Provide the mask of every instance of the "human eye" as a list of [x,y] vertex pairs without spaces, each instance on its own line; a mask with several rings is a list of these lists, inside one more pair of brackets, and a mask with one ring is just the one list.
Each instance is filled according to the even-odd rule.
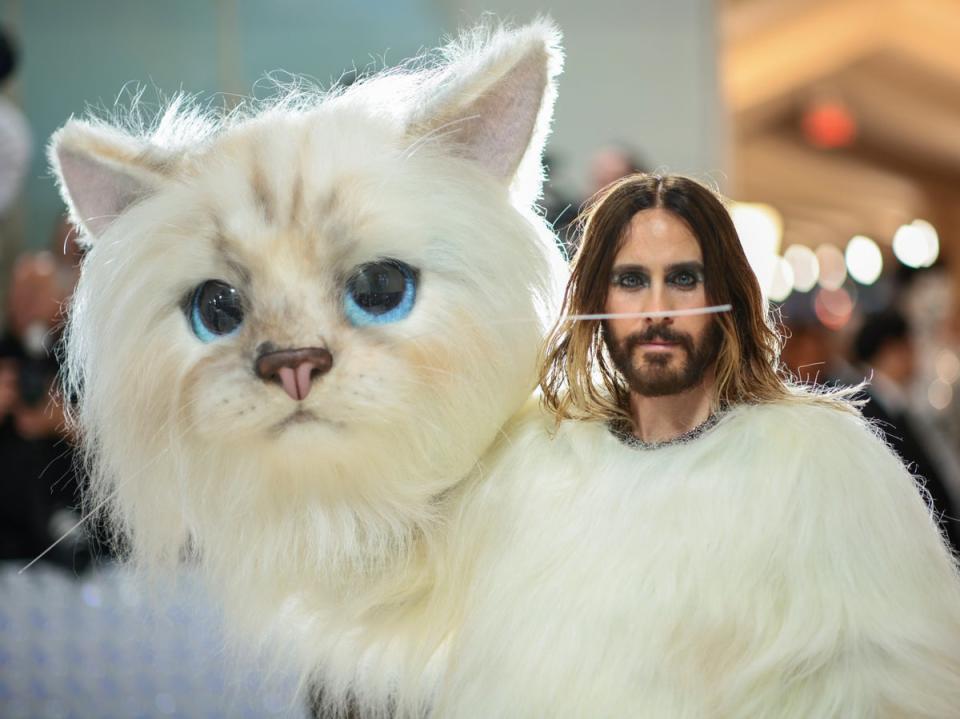
[[674,286],[684,290],[694,290],[703,280],[702,275],[698,272],[688,269],[682,269],[671,274],[668,280]]
[[625,271],[614,274],[612,284],[620,288],[630,290],[643,288],[649,285],[648,279],[644,273],[633,271]]

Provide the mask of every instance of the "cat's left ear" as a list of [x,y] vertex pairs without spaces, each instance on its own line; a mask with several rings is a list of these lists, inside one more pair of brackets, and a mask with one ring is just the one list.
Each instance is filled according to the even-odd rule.
[[57,177],[62,196],[69,208],[72,221],[84,228],[87,241],[96,240],[114,220],[132,204],[155,192],[166,179],[169,172],[169,162],[155,152],[147,142],[110,127],[72,119],[53,136],[49,149],[50,163]]
[[442,136],[458,153],[479,163],[497,178],[508,184],[516,201],[525,205],[531,204],[540,194],[543,176],[541,157],[552,119],[556,80],[562,68],[561,35],[555,24],[545,19],[515,30],[500,29],[492,32],[481,28],[445,49],[450,61],[423,107],[410,124],[408,131],[414,141],[429,136]]

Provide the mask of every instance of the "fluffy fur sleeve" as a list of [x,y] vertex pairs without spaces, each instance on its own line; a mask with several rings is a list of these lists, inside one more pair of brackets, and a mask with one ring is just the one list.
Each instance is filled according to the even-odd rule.
[[861,417],[822,407],[797,407],[772,410],[764,446],[752,460],[783,469],[774,482],[782,501],[774,504],[786,535],[771,552],[771,579],[783,589],[782,619],[772,637],[749,663],[751,669],[727,686],[723,716],[936,718],[960,717],[960,587],[956,568],[914,478]]

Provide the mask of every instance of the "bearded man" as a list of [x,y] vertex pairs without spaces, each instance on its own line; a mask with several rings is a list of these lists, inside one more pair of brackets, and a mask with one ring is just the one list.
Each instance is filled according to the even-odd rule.
[[565,313],[546,346],[541,382],[543,402],[509,428],[498,459],[487,464],[471,510],[488,532],[487,547],[474,558],[476,581],[453,652],[453,668],[438,702],[438,716],[714,718],[943,718],[960,716],[960,588],[954,563],[914,479],[845,394],[794,386],[779,371],[780,341],[723,202],[704,186],[683,177],[633,175],[607,188],[591,206],[565,298]]

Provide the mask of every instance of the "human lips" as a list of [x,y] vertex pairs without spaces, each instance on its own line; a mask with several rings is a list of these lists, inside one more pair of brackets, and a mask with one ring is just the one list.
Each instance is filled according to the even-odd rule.
[[668,327],[652,327],[643,332],[637,332],[627,337],[623,342],[621,351],[626,355],[635,351],[653,354],[670,354],[675,351],[684,350],[691,353],[693,349],[693,343],[687,336]]

